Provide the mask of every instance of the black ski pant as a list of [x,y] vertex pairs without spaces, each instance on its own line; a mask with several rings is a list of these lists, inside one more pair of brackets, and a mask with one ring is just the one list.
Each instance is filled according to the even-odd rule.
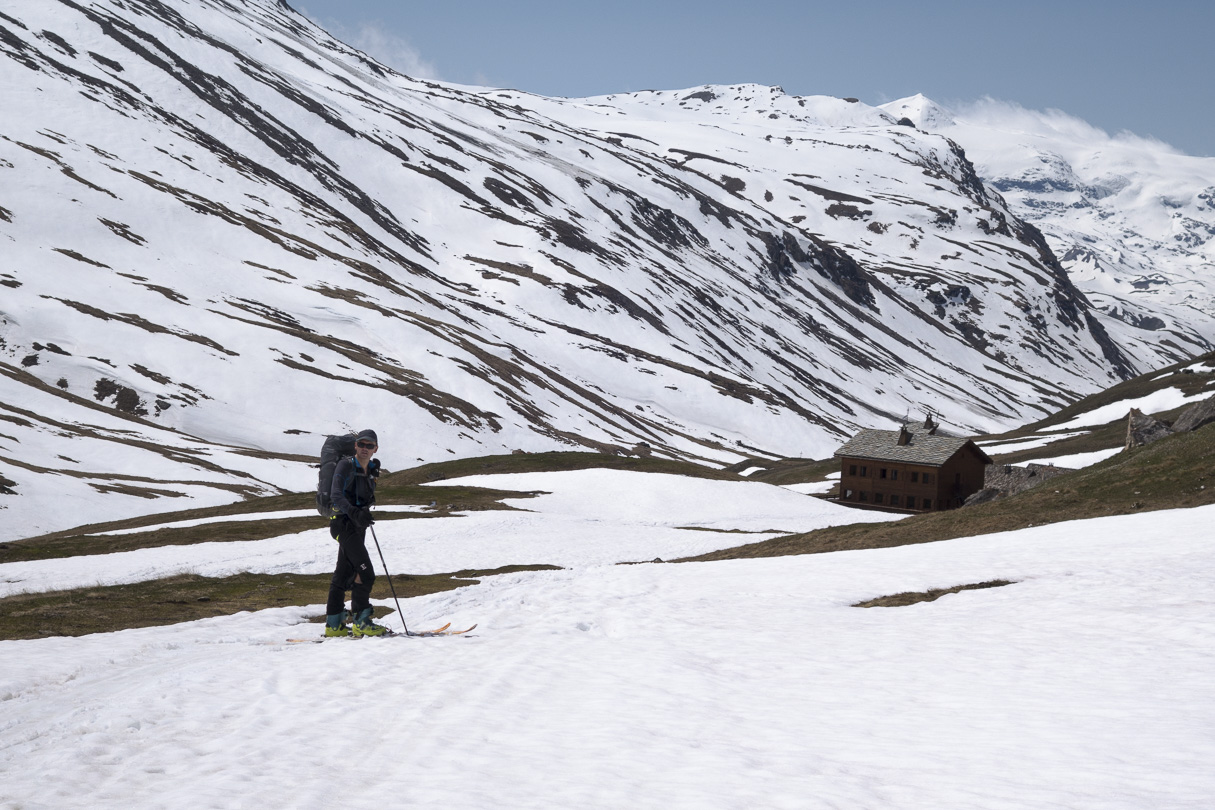
[[352,591],[351,610],[355,615],[370,606],[369,598],[376,576],[365,543],[366,529],[358,527],[343,513],[332,521],[335,525],[331,530],[339,545],[336,567],[330,585],[326,611],[329,616],[343,612],[346,591]]

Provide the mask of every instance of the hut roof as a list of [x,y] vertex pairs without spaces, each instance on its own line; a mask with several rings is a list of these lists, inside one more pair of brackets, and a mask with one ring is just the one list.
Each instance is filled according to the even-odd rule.
[[935,427],[930,428],[920,425],[906,425],[900,430],[893,431],[870,429],[862,430],[835,452],[835,457],[850,457],[938,466],[942,466],[966,445],[971,444],[980,457],[988,464],[992,460],[968,438],[939,435],[935,434]]

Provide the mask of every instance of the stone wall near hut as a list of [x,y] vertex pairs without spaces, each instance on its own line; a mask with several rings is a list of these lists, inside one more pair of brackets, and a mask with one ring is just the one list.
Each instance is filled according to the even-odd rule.
[[1074,471],[1068,468],[1030,463],[1024,467],[1018,466],[993,464],[986,468],[984,488],[970,496],[964,505],[974,505],[1013,495],[1033,488],[1061,474]]

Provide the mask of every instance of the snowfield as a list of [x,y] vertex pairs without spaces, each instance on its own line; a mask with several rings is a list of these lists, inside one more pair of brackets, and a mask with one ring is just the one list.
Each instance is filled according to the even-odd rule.
[[[569,493],[594,479],[564,473],[542,483],[554,494],[530,501],[532,523],[493,527],[518,562],[547,558],[557,533],[582,555],[565,570],[500,575],[475,586],[403,602],[410,627],[480,625],[469,637],[283,643],[289,637],[316,636],[318,604],[94,636],[0,642],[0,808],[332,808],[336,799],[351,807],[578,808],[1208,808],[1215,789],[1215,701],[1209,674],[1215,670],[1215,545],[1208,530],[1215,506],[1066,523],[995,535],[889,549],[715,563],[608,565],[595,546],[627,542],[649,522],[666,527],[685,520],[678,498],[664,518],[658,496],[607,531],[601,509],[612,487],[580,513]],[[378,523],[386,554],[418,557],[417,528],[444,524],[484,532],[472,517]],[[859,609],[850,605],[876,596],[997,580],[1013,585],[958,593],[910,607]]]
[[[375,531],[390,567],[416,574],[490,569],[517,564],[547,564],[569,567],[687,557],[779,536],[863,520],[873,522],[901,519],[904,515],[860,512],[763,483],[720,481],[616,470],[582,471],[478,476],[434,482],[439,485],[466,485],[521,492],[543,491],[535,498],[506,499],[505,503],[521,511],[460,512],[451,517],[376,522]],[[336,546],[319,516],[317,529],[263,540],[173,545],[100,555],[0,564],[0,595],[137,582],[185,573],[217,577],[243,572],[321,574],[333,571]],[[185,527],[207,522],[230,522],[231,516],[162,524]],[[298,512],[276,512],[262,518],[299,516]],[[387,506],[376,511],[395,512],[404,508]]]

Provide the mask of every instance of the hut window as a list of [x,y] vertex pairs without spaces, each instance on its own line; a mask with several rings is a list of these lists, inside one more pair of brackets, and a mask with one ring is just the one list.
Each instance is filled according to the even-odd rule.
[[860,477],[867,477],[867,466],[862,465],[860,468]]
[[910,474],[911,483],[918,483],[919,473],[913,470]]
[[932,507],[932,500],[928,498],[924,498],[922,501],[922,505],[921,508],[925,510],[930,510]]
[[844,499],[849,500],[853,498],[853,489],[847,489],[844,495]]
[[864,491],[861,491],[858,493],[859,497],[859,501],[863,502],[867,502],[868,498],[868,493]]
[[898,476],[898,469],[892,469],[891,472],[890,476],[891,480],[897,480]]
[[888,471],[886,468],[879,468],[879,479],[886,479]]
[[883,493],[874,493],[874,502],[879,504],[883,502]]
[[915,496],[906,496],[906,507],[909,509],[915,509]]
[[899,495],[893,493],[890,497],[890,505],[895,506],[899,506]]
[[934,483],[934,477],[932,473],[924,473],[923,479],[923,483],[930,485]]
[[857,475],[857,465],[850,465],[849,470],[849,476],[853,476]]

